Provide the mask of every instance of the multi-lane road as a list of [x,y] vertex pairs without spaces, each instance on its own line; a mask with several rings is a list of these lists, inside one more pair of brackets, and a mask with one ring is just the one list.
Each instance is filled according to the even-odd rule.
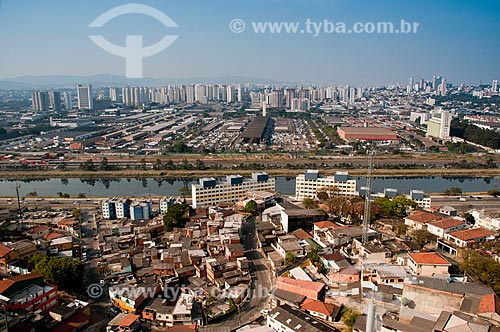
[[459,213],[464,212],[471,209],[483,209],[489,210],[500,209],[500,197],[494,197],[487,195],[469,195],[465,194],[460,196],[431,196],[432,204],[434,206],[445,206],[445,205],[453,207],[458,210]]

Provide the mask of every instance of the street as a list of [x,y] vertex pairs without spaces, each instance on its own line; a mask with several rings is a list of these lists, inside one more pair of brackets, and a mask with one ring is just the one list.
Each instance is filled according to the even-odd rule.
[[272,274],[267,265],[268,261],[257,248],[256,227],[256,223],[255,218],[253,218],[242,226],[242,242],[245,249],[245,254],[250,263],[251,274],[253,279],[252,286],[252,292],[250,301],[242,306],[239,313],[232,314],[227,320],[210,326],[221,326],[230,327],[232,330],[249,323],[259,318],[262,310],[267,309],[269,297],[269,293],[272,288]]

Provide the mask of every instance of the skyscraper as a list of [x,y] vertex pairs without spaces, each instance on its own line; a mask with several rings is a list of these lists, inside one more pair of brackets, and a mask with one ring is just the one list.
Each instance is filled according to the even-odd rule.
[[110,88],[109,91],[110,100],[114,102],[115,102],[119,99],[117,99],[118,94],[117,93],[117,89],[115,88]]
[[279,89],[277,90],[272,90],[270,96],[270,106],[275,108],[279,108],[283,107],[283,90]]
[[494,92],[498,92],[498,80],[493,80],[492,85],[492,91]]
[[61,106],[61,97],[60,92],[56,91],[50,91],[49,94],[49,99],[50,107],[51,107],[53,111],[61,111],[62,107]]
[[34,111],[48,111],[49,109],[49,97],[48,92],[40,91],[36,91],[32,93],[32,106]]
[[77,86],[78,108],[81,109],[86,109],[93,110],[94,106],[93,107],[92,86],[93,85],[79,85]]
[[66,110],[71,110],[72,108],[72,96],[71,92],[67,91],[68,92],[64,92],[63,95],[65,107]]

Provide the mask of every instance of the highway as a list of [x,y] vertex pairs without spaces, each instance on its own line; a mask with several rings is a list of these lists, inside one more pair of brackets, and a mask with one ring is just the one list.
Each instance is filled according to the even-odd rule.
[[500,209],[500,198],[487,195],[469,195],[465,194],[461,196],[431,196],[432,205],[435,206],[444,206],[444,205],[453,207],[458,210],[459,213],[467,211],[471,209],[480,209],[493,210]]

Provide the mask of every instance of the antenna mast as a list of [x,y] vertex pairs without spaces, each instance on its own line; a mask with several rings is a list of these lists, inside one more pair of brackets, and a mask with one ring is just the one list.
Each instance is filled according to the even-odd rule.
[[371,216],[371,203],[372,183],[372,179],[374,164],[374,152],[372,149],[368,154],[368,170],[366,178],[366,190],[364,210],[363,224],[362,237],[362,243],[365,244],[368,242],[368,232]]

